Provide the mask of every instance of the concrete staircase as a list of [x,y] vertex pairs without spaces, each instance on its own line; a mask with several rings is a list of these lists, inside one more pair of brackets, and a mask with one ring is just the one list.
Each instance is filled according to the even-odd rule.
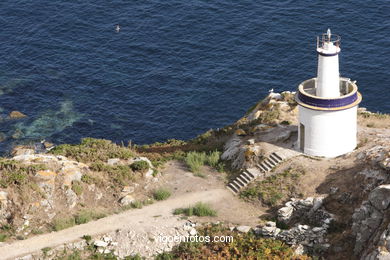
[[283,155],[281,153],[273,152],[260,163],[255,166],[257,167],[252,168],[248,168],[227,185],[227,188],[235,194],[238,194],[241,189],[245,187],[251,182],[257,178],[262,177],[266,177],[267,173],[270,171],[280,163],[287,158]]

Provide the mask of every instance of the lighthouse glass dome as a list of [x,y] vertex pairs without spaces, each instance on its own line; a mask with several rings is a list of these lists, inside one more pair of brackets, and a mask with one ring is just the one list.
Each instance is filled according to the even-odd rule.
[[332,35],[328,28],[328,32],[317,38],[318,68],[316,78],[309,79],[301,83],[298,88],[295,98],[299,106],[299,114],[298,143],[300,150],[306,154],[314,156],[335,157],[350,152],[356,147],[357,141],[357,107],[362,98],[358,90],[356,83],[347,78],[341,78],[339,75],[339,63],[338,56],[340,52],[340,37],[336,35]]

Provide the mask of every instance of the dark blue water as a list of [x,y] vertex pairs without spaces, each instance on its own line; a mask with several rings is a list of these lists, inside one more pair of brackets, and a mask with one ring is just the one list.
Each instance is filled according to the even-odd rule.
[[[362,105],[373,111],[390,113],[389,92],[390,72],[390,4],[387,0],[369,1],[230,1],[171,1],[167,0],[141,1],[123,1],[1,0],[0,6],[0,106],[3,118],[0,124],[0,130],[7,139],[0,144],[2,151],[12,143],[45,138],[56,143],[73,143],[86,136],[122,141],[132,140],[136,143],[148,143],[173,138],[188,139],[211,128],[217,128],[234,122],[255,102],[264,97],[271,88],[277,91],[294,90],[301,81],[316,76],[315,36],[331,28],[333,32],[342,35],[342,52],[340,58],[341,75],[357,80],[364,99]],[[9,120],[5,117],[11,110],[18,110],[28,115],[27,119]],[[120,33],[115,32],[115,24],[120,24]]]

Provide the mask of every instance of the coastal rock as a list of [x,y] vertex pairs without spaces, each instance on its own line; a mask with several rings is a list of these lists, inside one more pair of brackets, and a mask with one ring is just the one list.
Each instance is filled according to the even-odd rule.
[[[230,160],[233,162],[232,165],[233,167],[238,168],[242,165],[245,159],[244,152],[246,150],[241,147],[241,140],[238,136],[234,136],[228,140],[225,145],[223,154],[221,155],[221,159],[224,160]],[[242,158],[237,158],[240,157],[240,154]]]
[[248,134],[242,129],[237,129],[235,132],[236,135],[239,136],[244,136]]
[[381,185],[376,188],[370,193],[368,198],[372,205],[376,207],[379,210],[383,210],[387,209],[390,203],[390,184],[386,184],[388,185]]
[[1,225],[3,221],[7,221],[5,220],[10,216],[10,212],[8,210],[8,192],[4,191],[0,191],[0,223]]
[[27,117],[26,115],[19,111],[12,111],[11,113],[10,111],[9,117],[12,119],[18,119]]
[[65,192],[66,200],[67,200],[67,204],[69,208],[74,208],[76,206],[77,202],[77,196],[73,190],[69,189],[68,188]]

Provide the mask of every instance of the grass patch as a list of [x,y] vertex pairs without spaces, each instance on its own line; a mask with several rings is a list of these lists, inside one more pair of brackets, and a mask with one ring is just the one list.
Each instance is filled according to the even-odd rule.
[[44,256],[47,256],[48,252],[53,249],[50,247],[45,247],[41,249],[42,252]]
[[156,190],[153,193],[153,198],[158,201],[165,200],[171,196],[171,192],[167,189],[163,188],[160,188]]
[[44,164],[24,165],[23,163],[10,159],[0,158],[0,187],[5,188],[9,186],[14,185],[21,186],[29,183],[30,177],[34,176],[38,171],[48,169]]
[[72,187],[71,187],[73,191],[74,191],[77,196],[80,196],[82,194],[83,190],[83,188],[81,182],[77,181],[73,181],[72,183]]
[[82,178],[81,176],[81,181],[88,184],[95,184],[99,185],[102,184],[102,180],[99,178],[92,175],[87,174],[83,174]]
[[72,158],[78,161],[86,163],[97,162],[97,161],[104,162],[111,158],[129,159],[136,155],[134,151],[131,148],[117,145],[108,140],[91,138],[84,138],[81,140],[81,144],[75,145],[65,144],[57,146],[50,153],[61,155]]
[[106,217],[106,213],[99,212],[92,210],[82,210],[75,215],[70,217],[64,218],[57,218],[53,220],[52,224],[52,228],[54,231],[58,231],[77,225],[84,224],[90,221]]
[[90,210],[84,210],[80,212],[74,217],[74,218],[77,225],[86,223],[92,220],[94,220],[102,218],[106,216],[107,215],[103,213]]
[[185,161],[191,172],[195,173],[199,173],[202,166],[205,164],[206,160],[206,153],[204,152],[198,152],[192,151],[194,152],[188,152],[186,156]]
[[[102,162],[95,162],[90,164],[90,169],[94,171],[106,173],[114,182],[120,185],[125,185],[129,182],[130,182],[134,181],[136,177],[133,171],[130,166],[126,165],[113,165],[115,166],[108,165]],[[95,177],[89,176],[87,180],[83,179],[81,180],[84,181],[91,181],[95,182],[99,180]]]
[[137,201],[131,202],[130,206],[131,204],[131,208],[134,208],[139,209],[143,207],[143,205],[142,201],[136,200]]
[[275,206],[282,201],[290,197],[298,197],[303,196],[297,190],[297,186],[299,182],[300,177],[304,175],[304,171],[300,169],[294,169],[290,168],[281,173],[273,175],[268,177],[262,181],[251,184],[245,189],[240,192],[240,197],[244,199],[253,200],[259,200],[266,205],[271,206]]
[[213,209],[209,205],[201,202],[197,202],[194,206],[191,206],[187,208],[179,208],[175,209],[173,213],[174,215],[178,215],[182,214],[186,216],[193,216],[193,215],[201,217],[202,216],[217,216],[217,212]]
[[205,177],[200,171],[202,166],[206,165],[206,164],[218,170],[219,171],[223,171],[224,169],[224,165],[220,160],[220,158],[221,152],[220,152],[216,150],[209,153],[203,152],[198,152],[194,151],[188,152],[185,158],[185,161],[191,172],[195,173],[197,177],[198,176],[201,177]]
[[209,153],[206,158],[206,163],[210,166],[214,168],[217,168],[219,163],[220,159],[221,152],[217,151],[213,151]]
[[57,218],[53,220],[52,227],[54,231],[59,231],[73,226],[76,225],[75,219],[74,217],[71,217],[67,218]]
[[0,242],[2,242],[6,241],[6,240],[8,236],[6,234],[2,233],[0,233]]

